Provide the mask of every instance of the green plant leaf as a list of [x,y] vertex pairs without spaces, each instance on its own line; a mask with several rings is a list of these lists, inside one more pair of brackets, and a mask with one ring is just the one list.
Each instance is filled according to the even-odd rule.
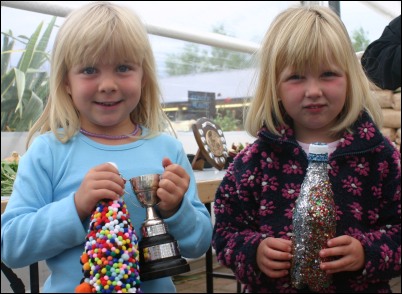
[[10,39],[9,35],[13,35],[12,34],[11,30],[9,30],[9,33],[3,35],[3,42],[1,58],[1,76],[3,76],[6,72],[9,67],[11,56],[11,51],[14,45],[15,41]]
[[26,127],[30,128],[36,121],[39,117],[43,111],[43,104],[44,106],[42,99],[37,96],[34,92],[30,90],[26,90],[24,94],[24,98],[23,99],[26,103],[24,107],[25,111],[24,112],[24,116],[20,118],[20,120],[16,123],[15,127],[15,131],[23,131],[27,128]]
[[12,86],[14,82],[15,76],[15,72],[12,70],[11,70],[6,73],[6,74],[2,76],[1,81],[1,99],[2,99]]
[[48,45],[50,38],[52,32],[55,25],[56,18],[54,15],[51,20],[42,36],[37,45],[36,50],[30,65],[30,68],[36,69],[43,65],[43,64],[47,59],[48,54],[46,53],[46,49]]
[[25,73],[16,68],[14,68],[15,78],[17,90],[17,93],[18,103],[15,110],[16,113],[19,109],[20,117],[22,117],[23,107],[22,102],[22,98],[24,93],[25,87]]
[[[14,37],[11,31],[3,32],[2,54],[1,99],[1,131],[27,131],[38,118],[43,111],[43,106],[48,96],[48,85],[49,83],[47,70],[41,68],[49,59],[49,55],[46,51],[52,31],[55,26],[56,17],[54,16],[51,20],[42,36],[40,37],[43,26],[43,22],[41,22],[30,37],[22,36]],[[10,67],[10,56],[19,51],[23,52],[16,67]],[[25,45],[25,49],[21,50],[13,50],[15,40]]]
[[22,56],[19,62],[17,67],[23,72],[25,73],[28,69],[30,66],[37,44],[40,32],[42,28],[43,24],[43,22],[41,22],[35,31],[31,36],[26,46],[25,51]]
[[[17,105],[18,100],[14,99],[14,96],[16,96],[11,93],[15,91],[8,91],[5,98],[1,100],[1,112],[10,112],[14,113],[15,109]],[[12,89],[15,90],[15,88]]]

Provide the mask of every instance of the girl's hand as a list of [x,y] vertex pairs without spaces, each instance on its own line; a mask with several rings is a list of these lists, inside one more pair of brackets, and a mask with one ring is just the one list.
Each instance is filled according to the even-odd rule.
[[329,248],[324,249],[320,251],[320,257],[336,257],[337,259],[332,261],[326,262],[321,263],[320,268],[328,273],[326,274],[331,274],[344,271],[356,271],[362,269],[364,265],[365,256],[363,247],[359,241],[351,236],[344,235],[328,240],[327,244]]
[[264,274],[271,278],[281,278],[287,275],[288,271],[291,266],[291,241],[280,238],[276,238],[268,237],[262,241],[259,245],[257,249],[256,261],[259,268]]
[[162,164],[165,169],[162,175],[157,192],[157,194],[160,199],[158,206],[158,210],[163,218],[167,218],[171,216],[178,210],[184,196],[189,187],[190,177],[187,173],[184,168],[177,164],[173,164],[168,158],[163,158]]
[[104,163],[93,168],[86,174],[80,186],[76,192],[74,198],[76,209],[81,220],[83,220],[90,215],[99,201],[105,199],[118,200],[122,194],[124,196],[124,188],[125,180],[120,175],[116,167],[109,163]]

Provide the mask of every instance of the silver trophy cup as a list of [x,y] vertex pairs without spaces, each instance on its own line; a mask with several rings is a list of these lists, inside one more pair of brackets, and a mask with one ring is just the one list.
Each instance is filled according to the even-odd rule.
[[136,196],[142,207],[146,208],[146,218],[141,227],[142,238],[139,243],[140,261],[140,276],[142,281],[145,281],[179,274],[190,271],[190,267],[186,260],[181,256],[177,242],[168,232],[167,226],[162,219],[157,216],[154,206],[159,202],[156,192],[159,186],[160,174],[147,174],[130,179],[131,186]]

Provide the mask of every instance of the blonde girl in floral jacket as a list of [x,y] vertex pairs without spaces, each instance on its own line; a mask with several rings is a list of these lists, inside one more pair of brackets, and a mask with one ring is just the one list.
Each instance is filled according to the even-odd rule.
[[213,237],[213,245],[220,263],[232,269],[236,277],[245,287],[245,291],[251,293],[308,292],[308,288],[300,289],[293,288],[290,282],[292,221],[292,213],[308,164],[307,156],[309,144],[318,141],[327,143],[330,147],[329,162],[329,175],[333,190],[337,216],[337,228],[336,237],[328,241],[328,248],[320,251],[320,257],[333,257],[333,261],[321,263],[320,268],[333,276],[333,282],[325,291],[330,292],[390,292],[389,279],[400,275],[401,246],[400,153],[380,132],[381,118],[380,108],[376,103],[369,89],[370,85],[357,59],[346,29],[337,15],[327,7],[310,7],[290,8],[279,14],[270,27],[261,46],[259,75],[256,90],[247,113],[245,127],[249,134],[257,137],[256,141],[245,148],[234,160],[216,193],[214,211],[216,218]]

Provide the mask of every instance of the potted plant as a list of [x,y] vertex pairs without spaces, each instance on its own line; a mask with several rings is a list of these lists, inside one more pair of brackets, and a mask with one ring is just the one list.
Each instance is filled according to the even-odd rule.
[[[3,157],[8,155],[12,152],[6,148],[9,148],[21,150],[25,150],[25,140],[20,140],[33,124],[39,117],[43,111],[45,102],[48,95],[48,74],[43,65],[49,60],[49,55],[46,50],[53,29],[55,25],[56,17],[53,17],[41,36],[43,22],[38,25],[34,32],[30,37],[22,36],[14,37],[12,31],[2,32],[1,73],[1,125],[2,145],[1,180],[2,212],[3,210],[3,205],[7,200],[3,201],[3,197],[7,198],[11,194],[18,167],[19,154],[15,153],[10,157],[3,159]],[[22,52],[21,56],[15,67],[12,60],[13,54]],[[21,50],[14,50],[15,42],[19,42],[25,45],[25,49]]]
[[[48,73],[43,67],[45,63],[49,60],[49,55],[46,50],[57,17],[53,17],[42,36],[40,36],[43,25],[42,21],[30,38],[23,36],[14,37],[11,31],[1,33],[3,37],[3,42],[1,57],[1,131],[23,132],[28,130],[37,119],[43,111],[44,106],[48,93]],[[12,54],[19,52],[21,50],[14,50],[15,41],[25,44],[25,48],[22,52],[19,62],[16,66],[11,66]]]

